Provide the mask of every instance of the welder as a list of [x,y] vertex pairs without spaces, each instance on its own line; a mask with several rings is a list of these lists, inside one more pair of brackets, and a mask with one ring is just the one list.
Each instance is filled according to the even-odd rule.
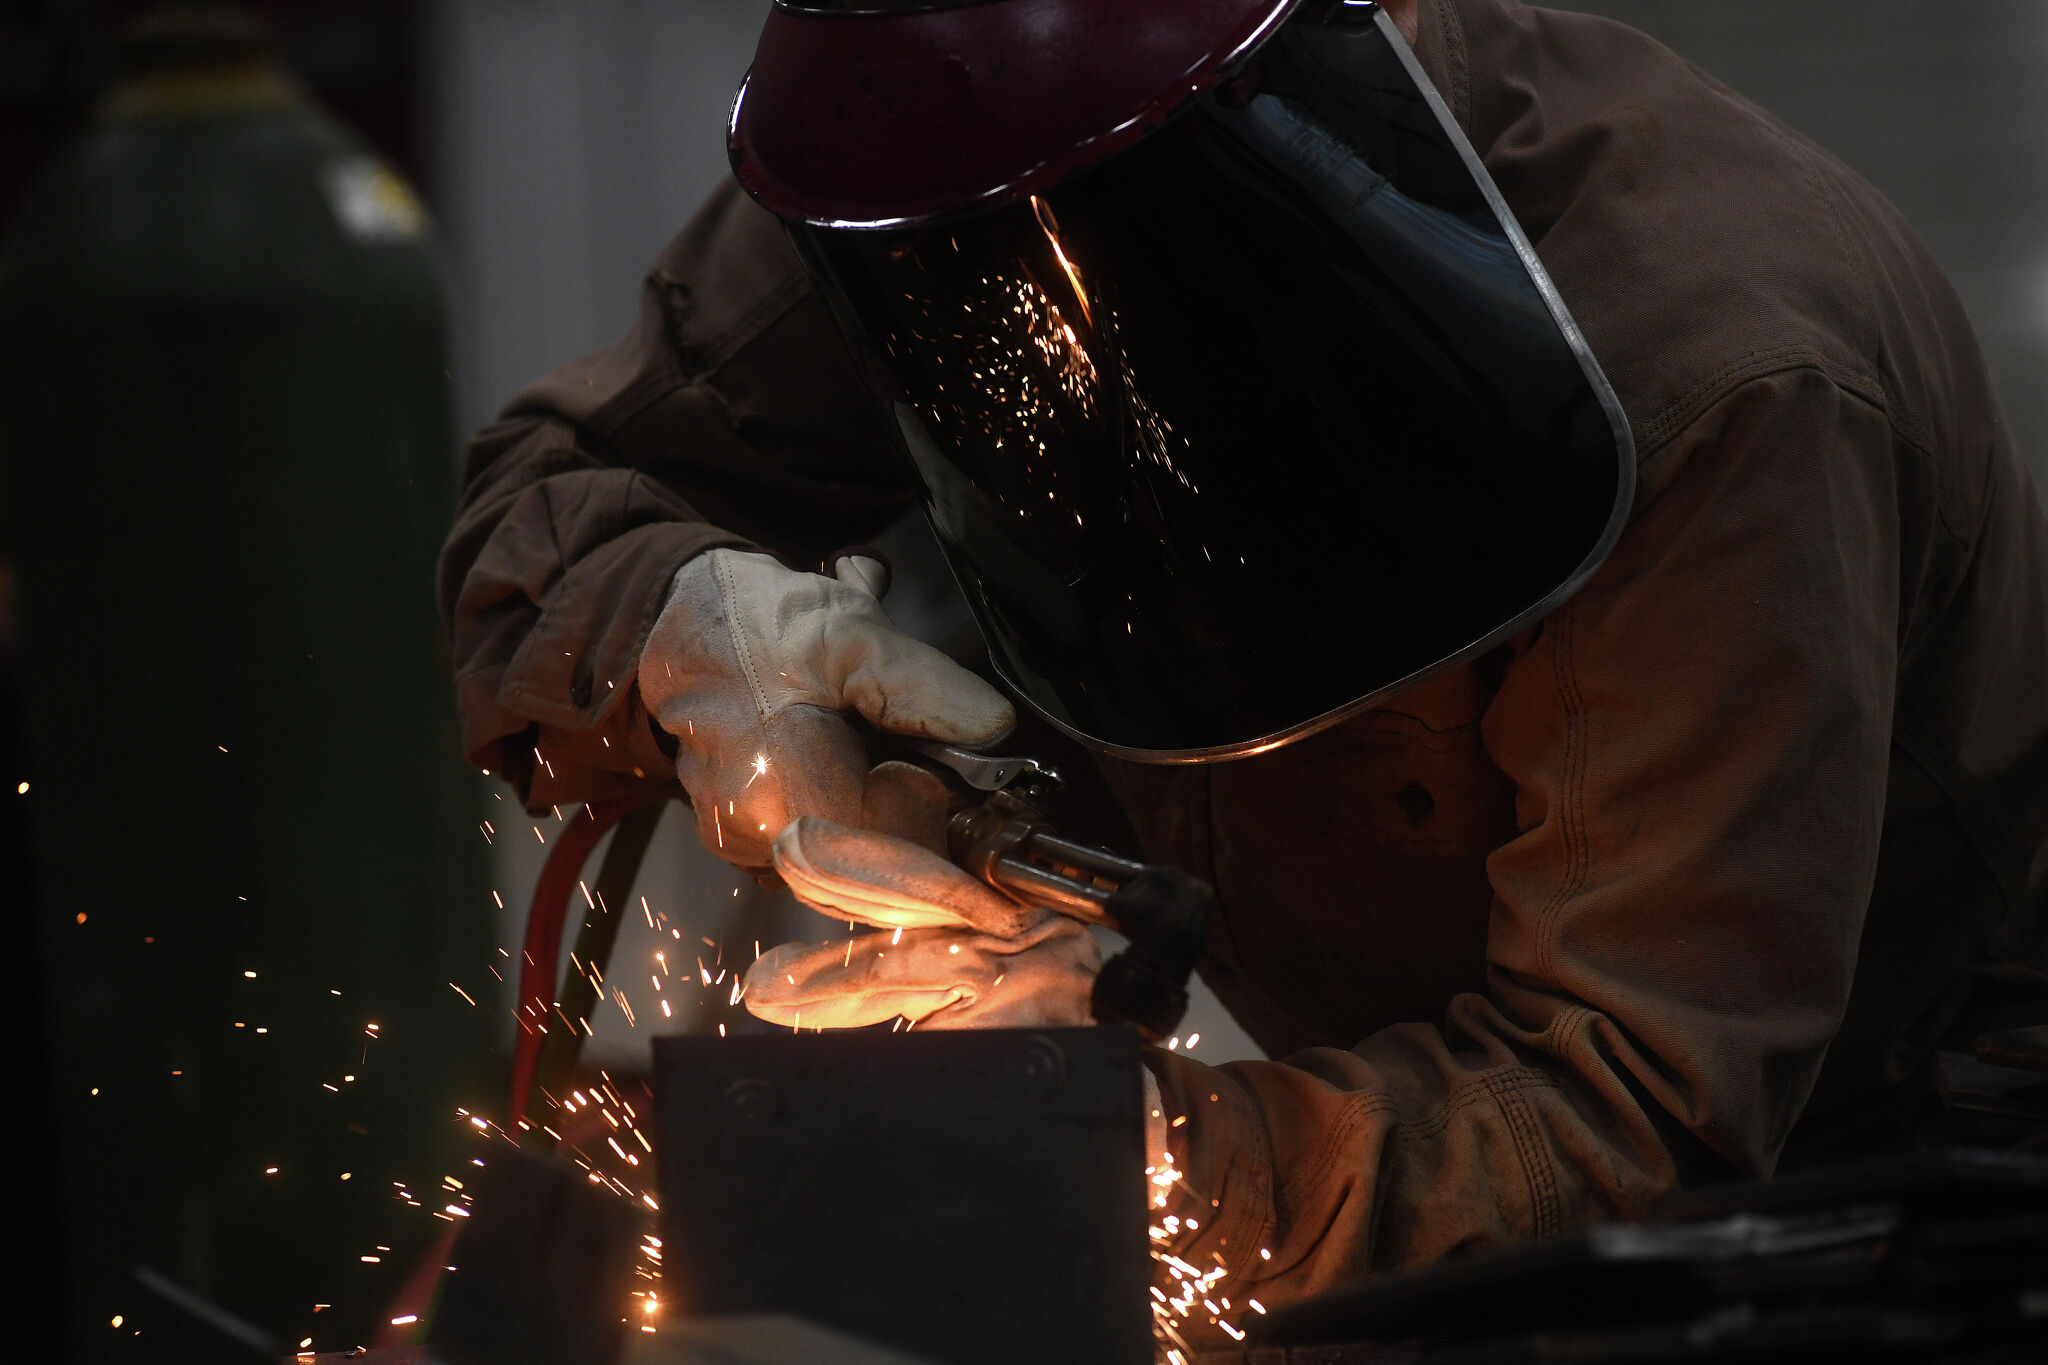
[[[1634,30],[1506,0],[953,0],[781,0],[729,128],[735,172],[653,265],[632,335],[532,387],[475,440],[442,583],[470,755],[539,808],[681,778],[705,844],[873,935],[776,950],[748,1004],[780,1023],[941,1027],[1085,1022],[1096,947],[1074,924],[1015,906],[941,857],[944,792],[920,767],[873,760],[865,730],[991,750],[1011,731],[1018,704],[1093,748],[1147,855],[1213,882],[1220,901],[1202,974],[1273,1059],[1215,1067],[1154,1050],[1159,1143],[1183,1177],[1175,1251],[1270,1305],[1387,1269],[1649,1208],[1674,1189],[1940,1142],[1935,1050],[2048,1015],[2048,523],[2005,430],[1968,322],[1938,268],[1892,207],[1843,165]],[[1000,689],[897,630],[879,605],[887,571],[855,547],[920,503],[979,623]]]

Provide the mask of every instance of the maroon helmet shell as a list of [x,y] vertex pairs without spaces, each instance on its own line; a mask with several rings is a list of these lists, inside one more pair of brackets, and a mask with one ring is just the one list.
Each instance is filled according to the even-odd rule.
[[1634,447],[1618,401],[1505,202],[1392,22],[1376,4],[1115,0],[983,0],[876,12],[883,0],[782,0],[733,116],[733,162],[746,189],[786,220],[924,495],[924,509],[1005,683],[1051,722],[1102,751],[1173,763],[1243,756],[1314,732],[1501,643],[1579,590],[1619,538],[1634,494]]
[[736,98],[730,125],[731,154],[738,179],[758,201],[783,218],[833,226],[895,225],[1035,191],[1140,139],[1217,81],[1281,23],[1299,0],[980,0],[905,9],[777,2],[767,21],[751,71]]

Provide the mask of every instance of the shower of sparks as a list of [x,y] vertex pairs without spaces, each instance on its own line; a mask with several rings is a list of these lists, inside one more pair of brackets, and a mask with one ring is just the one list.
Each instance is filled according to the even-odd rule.
[[[1186,1365],[1193,1352],[1180,1329],[1183,1322],[1198,1315],[1236,1341],[1244,1341],[1244,1332],[1229,1318],[1236,1310],[1230,1297],[1220,1291],[1230,1273],[1220,1254],[1211,1253],[1212,1267],[1196,1265],[1175,1252],[1176,1245],[1185,1245],[1200,1228],[1199,1218],[1164,1212],[1177,1192],[1187,1204],[1215,1206],[1215,1201],[1202,1201],[1186,1183],[1170,1151],[1164,1151],[1145,1172],[1157,1221],[1148,1228],[1152,1259],[1164,1276],[1164,1287],[1157,1281],[1151,1288],[1154,1336],[1162,1358],[1177,1365]],[[1256,1299],[1246,1299],[1247,1307],[1261,1315],[1267,1311]],[[1261,1249],[1262,1264],[1271,1260],[1270,1250]],[[1185,1121],[1182,1115],[1173,1126]]]
[[[471,1165],[483,1166],[496,1145],[521,1146],[521,1135],[537,1130],[555,1140],[557,1154],[577,1166],[591,1183],[651,1214],[660,1211],[652,1186],[654,1147],[643,1125],[652,1097],[641,1080],[617,1084],[607,1072],[579,1070],[577,1087],[559,1097],[539,1089],[530,1114],[503,1121],[484,1113],[455,1109],[454,1118],[479,1146]],[[698,954],[672,965],[666,955],[679,948],[651,949],[649,980],[669,1027],[682,1026],[729,1035],[717,1012],[743,1009],[746,992],[741,972],[725,966],[723,943],[707,935],[700,940],[711,961]],[[383,1191],[394,1202],[442,1224],[460,1225],[473,1214],[470,1169],[432,1181],[368,1178],[350,1190]],[[658,1292],[662,1253],[660,1239],[649,1235],[639,1252],[630,1318],[651,1330],[663,1307]],[[344,1058],[357,1071],[308,1077],[306,1084],[345,1102],[364,1073],[376,1064],[367,1045],[392,1033],[375,1020],[355,1023],[363,1041]],[[635,1027],[640,1004],[623,989],[632,972],[620,970],[611,982],[597,963],[579,960],[570,952],[571,967],[597,988],[599,1005],[616,1005],[629,1027]],[[510,1014],[518,1029],[544,1035],[557,1020],[568,1021],[560,1001],[549,1000],[546,1008],[516,1007]],[[362,1266],[389,1268],[414,1254],[409,1248],[379,1245],[360,1252]],[[685,936],[643,896],[641,908],[651,930],[680,945]],[[490,1002],[450,980],[446,984],[469,1006],[493,1013]],[[258,1167],[267,1186],[282,1186],[285,1161]],[[418,1317],[408,1306],[393,1305],[393,1327],[414,1326]],[[265,963],[238,970],[247,983],[273,975]],[[329,1168],[320,1178],[350,1182],[360,1173]],[[766,775],[770,762],[764,753],[753,763],[755,778]],[[338,999],[344,992],[321,981],[316,993]],[[266,1032],[265,1027],[245,1019],[236,1026],[250,1033]],[[589,907],[598,903],[587,883],[578,884]],[[506,896],[491,892],[495,906],[505,908]],[[496,981],[506,982],[505,974],[486,963]],[[497,949],[496,956],[511,959],[518,950]],[[533,827],[538,841],[550,843],[540,826]],[[301,1349],[311,1350],[313,1337],[306,1337]],[[398,1045],[402,1032],[384,1046]]]

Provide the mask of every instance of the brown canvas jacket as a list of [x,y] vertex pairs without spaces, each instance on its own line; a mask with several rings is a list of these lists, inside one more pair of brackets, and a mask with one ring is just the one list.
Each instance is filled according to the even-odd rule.
[[[1111,776],[1149,852],[1213,879],[1225,906],[1204,975],[1277,1061],[1208,1068],[1179,1053],[1158,1057],[1190,1216],[1176,1251],[1271,1305],[1385,1268],[1644,1208],[1675,1186],[1908,1142],[1926,1118],[1930,1052],[1988,1025],[2048,1017],[2048,524],[2004,430],[1971,331],[1940,271],[1882,197],[1831,158],[1632,29],[1501,0],[1425,0],[1418,53],[1513,207],[1622,398],[1638,441],[1643,486],[1621,546],[1582,594],[1501,651],[1324,734],[1254,759],[1194,769],[1115,766]],[[541,806],[668,776],[633,689],[634,665],[674,568],[704,547],[755,542],[804,561],[874,534],[912,499],[828,319],[776,225],[728,185],[656,262],[634,335],[533,387],[471,445],[464,505],[442,571],[469,753]],[[1332,630],[1363,584],[1302,584],[1330,598]]]

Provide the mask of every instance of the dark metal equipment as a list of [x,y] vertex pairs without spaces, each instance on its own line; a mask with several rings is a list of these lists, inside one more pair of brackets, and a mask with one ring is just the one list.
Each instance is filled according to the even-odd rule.
[[941,1362],[1137,1365],[1152,1358],[1139,1039],[1130,1027],[906,1033],[882,1041],[856,1033],[657,1038],[654,1042],[663,1232],[664,1297],[685,1317],[785,1312]]
[[2048,1161],[2009,1154],[1958,1150],[1944,1155],[1825,1171],[1686,1195],[1657,1223],[1604,1225],[1385,1277],[1274,1313],[1253,1325],[1247,1349],[1199,1357],[1198,1365],[1347,1365],[1399,1361],[1414,1365],[1722,1361],[1777,1365],[1821,1361],[1948,1362],[1952,1365],[2000,1365],[2048,1358]]

